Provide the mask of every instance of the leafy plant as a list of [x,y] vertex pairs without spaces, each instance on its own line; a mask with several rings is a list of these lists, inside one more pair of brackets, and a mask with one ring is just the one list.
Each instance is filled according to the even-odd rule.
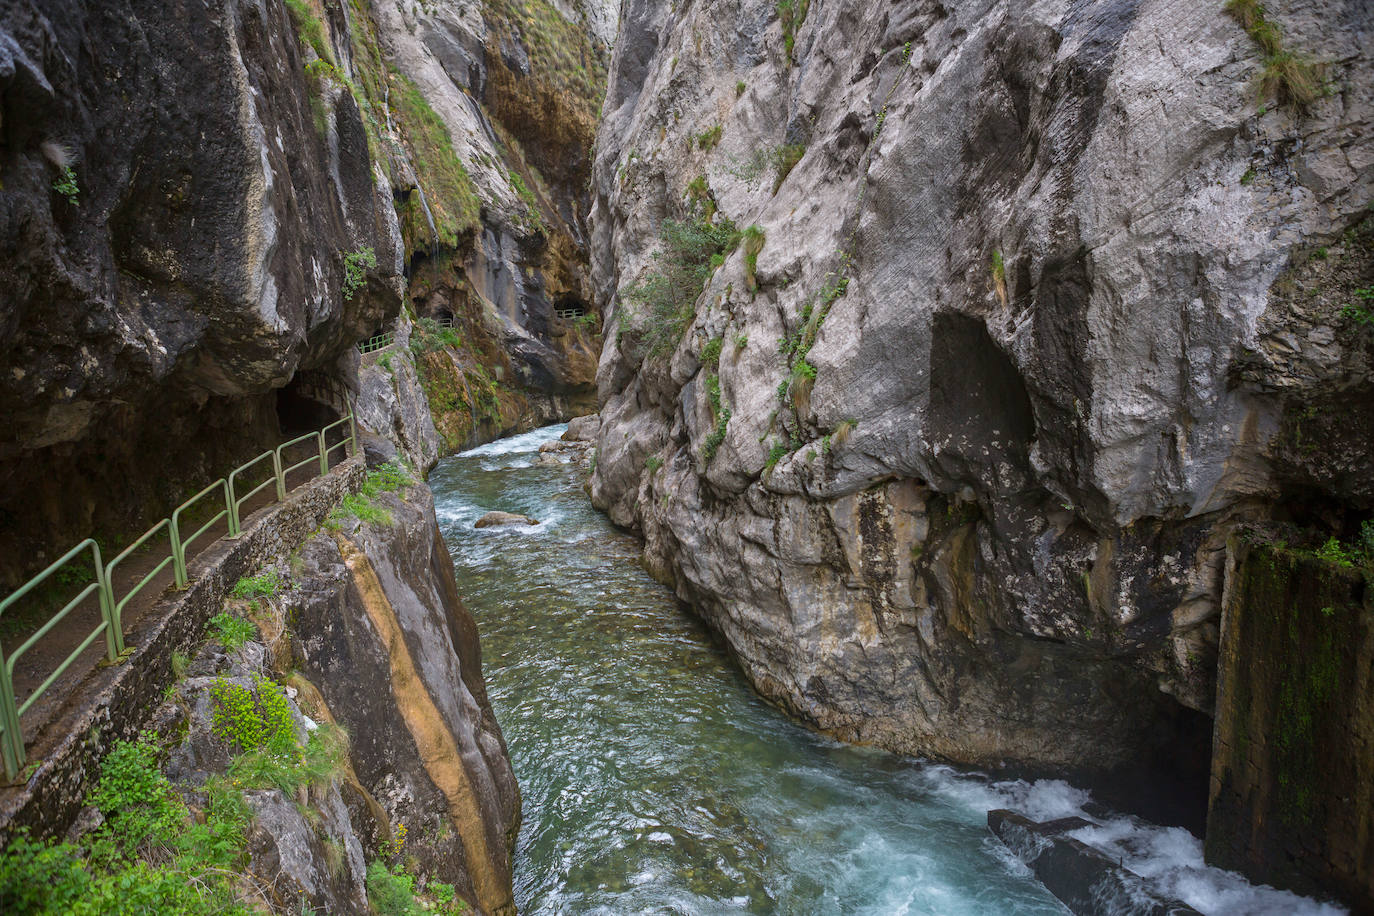
[[662,467],[663,463],[662,459],[658,456],[651,456],[645,459],[645,468],[652,474]]
[[222,612],[211,618],[209,623],[212,634],[227,651],[235,651],[257,635],[257,628],[252,622],[228,613]]
[[700,360],[703,365],[713,366],[718,365],[723,346],[723,339],[719,337],[710,339],[703,348],[701,352]]
[[351,300],[356,292],[365,285],[367,272],[378,267],[374,249],[365,246],[353,252],[346,254],[344,258],[344,279],[342,289],[344,300]]
[[369,904],[379,916],[424,916],[425,911],[415,897],[414,878],[400,869],[392,870],[379,860],[375,860],[367,866],[366,886]]
[[237,899],[235,868],[242,859],[249,813],[239,793],[214,777],[204,785],[208,802],[201,818],[192,821],[187,807],[158,767],[160,753],[151,734],[136,741],[116,743],[102,764],[100,778],[87,800],[103,814],[104,824],[77,843],[33,841],[23,829],[0,851],[0,904],[7,913],[88,916],[110,913],[173,913],[182,916],[249,913]]
[[53,181],[52,186],[53,190],[64,197],[71,206],[79,206],[78,201],[80,191],[75,173],[72,167],[68,165],[63,167],[58,178]]
[[736,93],[737,97],[742,96],[746,90],[747,87],[745,82],[742,80],[737,82],[736,87]]
[[1357,301],[1344,304],[1340,313],[1343,318],[1365,326],[1374,326],[1374,294],[1374,287],[1369,287],[1354,290],[1354,295]]
[[237,598],[246,598],[269,597],[276,595],[285,584],[276,569],[270,569],[265,572],[253,577],[243,577],[237,582],[232,591],[233,596]]

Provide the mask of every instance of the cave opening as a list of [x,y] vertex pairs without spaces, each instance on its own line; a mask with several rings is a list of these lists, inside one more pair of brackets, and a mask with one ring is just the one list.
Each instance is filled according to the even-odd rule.
[[561,296],[555,301],[553,311],[557,317],[566,321],[575,321],[589,313],[589,305],[583,300],[574,294],[569,293]]
[[285,439],[295,438],[318,430],[343,418],[347,409],[347,402],[339,381],[327,373],[307,370],[298,372],[286,385],[276,390],[275,409],[280,435]]

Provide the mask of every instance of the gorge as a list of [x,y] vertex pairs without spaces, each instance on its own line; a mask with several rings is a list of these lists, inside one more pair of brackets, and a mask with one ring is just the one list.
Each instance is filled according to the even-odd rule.
[[[84,869],[83,906],[124,881],[171,895],[141,911],[834,913],[1162,912],[1174,903],[1207,913],[1374,912],[1374,9],[1361,0],[1036,0],[884,0],[12,0],[0,7],[0,404],[0,720],[8,782],[0,794],[0,910],[63,911],[19,891]],[[996,810],[1091,822],[1068,833],[1141,885],[1142,900],[1085,910],[1034,876],[1042,845],[1008,851],[986,820]],[[119,772],[138,772],[161,825],[135,838],[111,801]],[[177,506],[222,486],[224,514],[183,557]],[[101,667],[98,631],[48,680],[84,613],[122,631]],[[189,849],[171,822],[228,838]],[[65,556],[89,537],[96,565]]]

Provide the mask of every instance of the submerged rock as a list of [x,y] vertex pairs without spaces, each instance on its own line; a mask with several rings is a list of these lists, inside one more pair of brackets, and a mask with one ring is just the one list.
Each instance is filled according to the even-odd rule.
[[498,511],[494,511],[486,514],[474,524],[474,528],[483,528],[507,525],[516,525],[520,524],[533,526],[539,524],[538,520],[523,515]]

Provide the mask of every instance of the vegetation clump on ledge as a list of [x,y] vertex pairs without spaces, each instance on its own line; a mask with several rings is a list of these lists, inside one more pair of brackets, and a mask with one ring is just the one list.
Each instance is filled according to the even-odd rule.
[[1326,66],[1285,47],[1282,31],[1267,15],[1265,7],[1257,0],[1229,0],[1222,9],[1242,27],[1263,52],[1264,66],[1258,78],[1257,89],[1262,111],[1266,100],[1271,98],[1301,114],[1307,114],[1319,99],[1328,93],[1325,77]]
[[[656,265],[642,281],[623,291],[624,301],[642,306],[642,326],[639,330],[639,341],[646,345],[649,355],[659,355],[675,347],[695,313],[695,303],[722,256],[737,246],[741,234],[728,218],[718,222],[697,218],[682,221],[664,220],[660,232],[662,247],[655,257]],[[628,317],[623,309],[620,316],[622,336],[630,329]]]

